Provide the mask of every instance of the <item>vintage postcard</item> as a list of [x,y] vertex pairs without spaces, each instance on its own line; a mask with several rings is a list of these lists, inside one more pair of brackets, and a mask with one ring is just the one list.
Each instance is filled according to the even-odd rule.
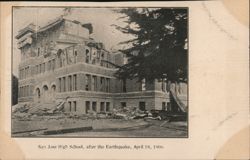
[[[15,92],[18,96],[13,99],[12,118],[12,137],[46,137],[50,136],[67,137],[177,137],[188,137],[187,122],[188,108],[187,110],[188,62],[188,36],[188,8],[141,8],[137,7],[129,8],[103,7],[99,8],[91,7],[13,7],[13,61],[18,62],[13,64],[13,86],[18,85]],[[170,50],[169,55],[164,53],[160,57],[165,57],[167,62],[161,62],[156,58],[154,63],[144,63],[155,57],[166,49]],[[160,72],[152,79],[155,69]],[[139,27],[144,27],[143,32],[137,31]],[[173,49],[165,43],[175,45]],[[174,68],[168,71],[166,65]],[[168,35],[173,37],[168,42]],[[134,21],[137,16],[142,17]],[[153,16],[160,16],[152,20]],[[31,23],[24,23],[33,19]],[[154,38],[158,37],[157,44]],[[176,53],[172,51],[180,49]],[[163,68],[161,72],[158,68]],[[167,34],[163,35],[164,30]],[[179,69],[180,74],[176,73]]]
[[248,1],[243,0],[238,2],[212,1],[140,2],[112,2],[98,3],[76,2],[31,2],[1,3],[1,127],[1,138],[0,159],[249,159],[249,57],[248,52],[249,40]]

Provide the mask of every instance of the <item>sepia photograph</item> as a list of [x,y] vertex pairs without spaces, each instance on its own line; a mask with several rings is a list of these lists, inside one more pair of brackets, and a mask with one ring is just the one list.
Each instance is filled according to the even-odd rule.
[[26,137],[47,138],[51,137],[106,138],[188,138],[188,21],[188,7],[165,7],[161,8],[143,7],[123,7],[119,8],[109,7],[77,7],[59,6],[55,7],[49,6],[12,6],[12,97],[11,120],[11,137]]

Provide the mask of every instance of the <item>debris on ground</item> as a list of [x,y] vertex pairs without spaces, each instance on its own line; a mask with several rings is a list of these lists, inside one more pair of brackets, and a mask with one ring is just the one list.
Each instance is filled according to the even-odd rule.
[[27,121],[31,120],[37,116],[44,117],[44,116],[48,116],[52,119],[58,119],[66,117],[72,119],[79,119],[83,120],[92,119],[92,120],[97,119],[123,119],[125,120],[138,119],[163,120],[168,122],[173,121],[186,121],[187,119],[187,113],[183,112],[175,112],[160,110],[151,110],[149,111],[145,110],[143,111],[137,108],[138,107],[134,107],[128,106],[130,107],[115,108],[110,112],[102,112],[90,111],[86,114],[74,112],[74,113],[65,112],[64,107],[66,100],[55,103],[43,103],[45,104],[38,103],[20,104],[12,109],[13,112],[12,117],[15,118],[25,121],[26,119]]
[[30,108],[28,104],[24,104],[22,105],[20,104],[16,106],[15,107],[13,111],[13,113],[17,113],[18,112],[23,113],[27,113],[29,109]]

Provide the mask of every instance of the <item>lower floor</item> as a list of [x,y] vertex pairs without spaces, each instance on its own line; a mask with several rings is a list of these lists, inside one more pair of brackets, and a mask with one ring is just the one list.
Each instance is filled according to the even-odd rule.
[[151,110],[166,110],[170,108],[170,100],[167,98],[158,98],[151,96],[153,97],[121,97],[117,98],[111,97],[69,97],[66,99],[57,99],[57,101],[62,101],[64,106],[64,112],[74,112],[81,113],[85,114],[93,112],[100,113],[111,112],[115,109],[126,108],[131,108],[138,109],[142,111]]
[[76,92],[54,94],[45,99],[40,97],[40,100],[37,100],[39,97],[33,96],[35,97],[30,97],[25,99],[19,98],[19,103],[33,103],[34,105],[41,104],[45,104],[49,103],[51,104],[56,104],[50,106],[55,106],[62,105],[63,111],[66,112],[78,113],[85,114],[93,112],[100,113],[111,112],[115,109],[124,108],[129,108],[138,109],[142,111],[159,110],[171,111],[171,105],[170,100],[169,93],[152,91],[138,92],[125,93],[113,94],[89,92],[81,91],[74,91]]

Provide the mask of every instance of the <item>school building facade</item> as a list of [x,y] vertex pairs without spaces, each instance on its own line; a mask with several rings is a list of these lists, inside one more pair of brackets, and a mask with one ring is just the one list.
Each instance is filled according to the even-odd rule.
[[[114,75],[117,69],[107,61],[119,65],[126,63],[126,58],[122,53],[106,50],[104,44],[96,41],[90,37],[90,30],[89,26],[78,21],[67,19],[63,17],[59,17],[52,21],[48,22],[45,26],[41,27],[31,24],[19,31],[16,37],[21,56],[21,61],[19,65],[19,92],[18,103],[22,104],[29,103],[33,105],[41,104],[56,104],[60,102],[64,102],[64,108],[65,112],[77,112],[85,114],[91,111],[100,112],[111,112],[113,108],[126,107],[136,107],[142,110],[147,110],[156,109],[161,110],[169,109],[170,102],[169,93],[166,86],[166,82],[160,82],[156,79],[152,84],[144,80],[139,82],[135,79],[131,79],[123,80],[117,79]],[[184,101],[187,101],[187,84],[179,84],[178,94],[182,97]]]

